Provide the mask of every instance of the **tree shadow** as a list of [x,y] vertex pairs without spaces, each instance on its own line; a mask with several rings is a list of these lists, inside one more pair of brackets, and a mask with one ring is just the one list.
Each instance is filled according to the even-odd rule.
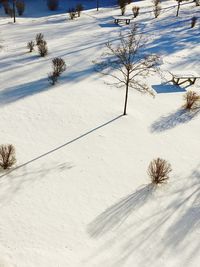
[[[9,172],[4,171],[4,174],[1,175],[0,184],[0,205],[6,204],[8,202],[12,199],[15,194],[21,190],[23,186],[27,184],[29,185],[37,181],[45,178],[48,174],[53,173],[58,174],[59,172],[63,172],[67,170],[69,170],[75,166],[72,163],[68,162],[59,163],[55,162],[51,162],[48,164],[44,164],[38,167],[37,166],[34,168],[30,170],[28,170],[26,165],[22,166],[20,173],[15,173],[14,175],[11,171]],[[5,179],[2,178],[4,177]]]
[[107,209],[91,222],[88,227],[88,232],[91,237],[99,237],[109,231],[123,223],[131,214],[134,210],[139,208],[139,207],[145,203],[152,194],[154,190],[154,186],[151,184],[142,187],[135,192],[129,195],[113,205]]
[[67,142],[57,147],[50,150],[45,153],[38,156],[20,165],[10,170],[5,172],[4,174],[0,175],[0,178],[2,178],[17,170],[34,162],[59,150],[81,139],[98,130],[106,126],[124,116],[122,115],[120,115],[116,117],[94,128]]
[[183,108],[167,115],[166,116],[162,116],[152,124],[150,128],[151,130],[151,132],[161,132],[172,129],[173,128],[181,124],[187,123],[193,119],[200,113],[200,109],[199,108],[194,110],[189,111]]

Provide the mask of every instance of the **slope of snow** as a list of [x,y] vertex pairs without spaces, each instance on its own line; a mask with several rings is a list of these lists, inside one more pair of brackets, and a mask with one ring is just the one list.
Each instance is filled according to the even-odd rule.
[[[12,143],[17,148],[17,166],[9,172],[0,172],[0,267],[67,267],[98,267],[102,266],[111,267],[176,267],[185,266],[196,267],[200,265],[200,163],[199,155],[200,145],[199,137],[200,125],[199,110],[189,114],[182,109],[184,92],[189,89],[200,91],[200,81],[188,88],[178,88],[164,82],[169,79],[168,71],[177,72],[181,71],[200,74],[200,26],[199,21],[194,29],[190,29],[190,18],[195,15],[199,17],[199,8],[190,3],[182,6],[179,19],[175,17],[176,10],[174,1],[163,2],[164,11],[156,21],[148,11],[152,9],[150,1],[140,1],[141,13],[137,20],[139,29],[148,39],[146,51],[159,54],[162,60],[163,77],[156,75],[147,80],[155,91],[155,98],[143,95],[131,90],[128,105],[128,116],[122,117],[124,90],[106,85],[103,78],[96,73],[92,63],[104,50],[104,45],[107,40],[116,40],[120,30],[126,31],[130,26],[117,26],[113,24],[112,15],[119,15],[119,11],[116,7],[102,9],[98,12],[91,10],[84,11],[81,18],[73,21],[68,20],[66,14],[43,13],[45,16],[18,18],[14,25],[9,18],[0,18],[0,37],[2,48],[0,52],[0,107],[1,143]],[[173,170],[169,183],[155,190],[149,183],[149,179],[146,172],[149,162],[157,156],[167,159],[172,165]],[[47,80],[47,75],[51,70],[51,59],[56,56],[62,57],[66,61],[67,69],[56,86],[50,86]],[[40,58],[36,51],[31,54],[27,52],[26,45],[27,41],[33,40],[38,32],[43,33],[48,44],[49,52],[48,57]],[[127,14],[132,12],[129,5]]]

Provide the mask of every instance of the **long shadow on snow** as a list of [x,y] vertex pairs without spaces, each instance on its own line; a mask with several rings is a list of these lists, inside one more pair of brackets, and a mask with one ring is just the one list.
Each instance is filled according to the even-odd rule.
[[129,195],[112,206],[107,209],[89,224],[88,229],[88,233],[93,237],[98,237],[102,235],[123,223],[131,214],[135,210],[145,203],[152,194],[154,187],[150,184],[151,185],[146,185],[141,188],[135,192]]
[[151,132],[161,132],[172,129],[173,128],[180,124],[187,123],[197,116],[200,112],[200,109],[196,109],[192,111],[189,111],[185,109],[180,109],[176,111],[165,116],[160,117],[159,119],[152,124],[150,128],[151,130]]
[[1,91],[0,92],[0,106],[6,105],[24,98],[47,90],[51,88],[48,83],[47,78],[43,78],[43,79],[35,81],[34,81],[20,85],[5,89]]
[[123,116],[124,115],[120,115],[92,129],[69,141],[57,147],[52,149],[45,153],[40,155],[39,156],[32,159],[28,161],[5,173],[0,176],[0,178],[2,178],[8,175],[18,169],[28,165],[33,162],[51,154],[73,143],[83,138],[100,129],[114,122]]

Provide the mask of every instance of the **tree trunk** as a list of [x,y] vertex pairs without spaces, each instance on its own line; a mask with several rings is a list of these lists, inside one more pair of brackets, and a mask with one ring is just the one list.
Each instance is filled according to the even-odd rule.
[[126,108],[127,110],[128,93],[129,87],[129,79],[126,83],[126,91],[125,98],[124,111],[123,115],[127,115]]
[[97,11],[99,11],[99,0],[97,0]]
[[176,15],[178,18],[180,6],[180,2],[178,2],[177,13]]
[[15,8],[16,2],[17,1],[13,0],[13,11],[14,23],[16,22],[16,12]]

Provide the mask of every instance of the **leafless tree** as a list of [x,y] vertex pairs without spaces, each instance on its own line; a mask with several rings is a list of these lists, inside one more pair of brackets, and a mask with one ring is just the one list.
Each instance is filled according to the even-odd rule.
[[143,93],[150,92],[148,93],[153,94],[149,87],[148,87],[146,83],[142,82],[147,75],[157,70],[158,56],[151,54],[144,54],[144,50],[141,54],[139,49],[144,48],[146,41],[142,34],[138,34],[136,25],[125,35],[120,32],[119,39],[119,44],[115,46],[111,41],[106,43],[107,50],[105,54],[104,52],[98,62],[94,61],[96,66],[96,70],[102,74],[110,76],[116,80],[112,84],[118,87],[125,87],[125,97],[124,110],[123,115],[127,115],[127,104],[129,88],[132,88]]
[[15,149],[13,145],[11,144],[7,144],[9,145],[1,145],[0,148],[0,167],[4,169],[10,168],[16,161],[15,153]]

